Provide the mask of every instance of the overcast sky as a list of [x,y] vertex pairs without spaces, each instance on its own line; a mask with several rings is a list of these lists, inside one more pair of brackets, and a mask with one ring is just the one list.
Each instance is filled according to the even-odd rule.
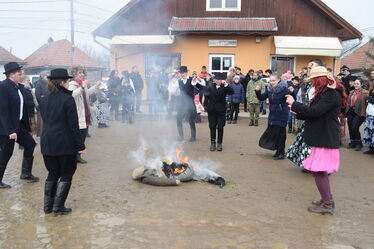
[[[55,40],[63,39],[65,38],[70,40],[70,0],[0,0],[0,45],[8,50],[12,49],[12,53],[23,59],[47,42],[48,38],[51,37]],[[75,40],[77,45],[80,46],[87,44],[98,50],[101,49],[93,42],[91,32],[108,18],[130,1],[128,0],[75,0],[76,35]],[[334,10],[366,35],[374,36],[374,19],[372,18],[374,6],[374,0],[322,0]]]

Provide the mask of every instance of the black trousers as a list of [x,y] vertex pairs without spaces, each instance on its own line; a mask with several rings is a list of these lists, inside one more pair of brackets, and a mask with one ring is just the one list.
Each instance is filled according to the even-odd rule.
[[361,141],[361,137],[360,130],[359,132],[360,127],[365,120],[366,118],[358,115],[352,111],[351,111],[347,113],[347,115],[348,127],[351,141]]
[[134,112],[134,108],[132,103],[122,103],[122,121],[126,121],[127,120],[131,122],[133,121]]
[[191,131],[191,138],[196,138],[196,127],[195,123],[196,117],[196,109],[195,104],[192,102],[183,106],[179,103],[179,105],[177,108],[177,126],[179,135],[182,139],[184,137],[183,132],[183,122],[185,118],[189,123]]
[[231,113],[230,116],[231,120],[237,120],[239,112],[240,112],[239,109],[239,107],[240,103],[231,103],[232,107],[231,109]]
[[[20,125],[20,126],[17,132],[17,140],[16,142],[23,147],[24,147],[23,154],[23,158],[28,158],[33,157],[34,150],[36,145],[35,141],[27,130],[23,125]],[[8,163],[10,159],[13,154],[15,142],[15,140],[11,140],[10,141],[9,136],[0,136],[0,165],[2,165],[6,166]]]
[[44,162],[46,167],[48,171],[48,176],[46,180],[47,181],[57,182],[59,180],[63,182],[71,182],[77,167],[77,160],[76,155],[56,156],[51,156],[43,155]]
[[217,130],[218,132],[218,138],[217,143],[222,144],[223,140],[223,136],[224,128],[226,121],[226,114],[225,110],[221,111],[208,111],[208,117],[210,132],[211,137],[211,141],[215,141]]
[[84,128],[86,129],[80,129],[81,136],[83,140],[83,144],[85,144],[85,142],[88,132],[88,128]]
[[140,111],[140,107],[142,103],[142,92],[141,90],[137,90],[135,91],[136,103],[136,112],[139,112]]

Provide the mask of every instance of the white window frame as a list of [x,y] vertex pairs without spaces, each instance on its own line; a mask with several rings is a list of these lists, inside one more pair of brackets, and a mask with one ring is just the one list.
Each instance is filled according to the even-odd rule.
[[226,8],[224,7],[226,4],[226,0],[221,0],[222,4],[221,6],[223,7],[220,8],[210,8],[210,0],[206,0],[206,11],[241,11],[241,1],[243,0],[237,0],[238,2],[238,7],[236,8]]
[[231,67],[233,67],[235,64],[235,54],[209,54],[209,71],[211,74],[218,73],[226,73],[229,71],[227,70],[214,70],[214,72],[213,73],[212,66],[212,57],[220,57],[221,59],[221,67],[219,68],[223,69],[223,57],[230,57],[232,59],[232,63]]

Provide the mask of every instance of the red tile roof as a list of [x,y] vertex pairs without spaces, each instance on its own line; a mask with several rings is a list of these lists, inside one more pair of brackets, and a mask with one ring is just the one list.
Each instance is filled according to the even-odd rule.
[[173,17],[171,21],[170,27],[171,31],[185,31],[189,32],[194,31],[196,32],[203,31],[261,31],[274,32],[278,30],[277,24],[275,18],[189,18],[181,18]]
[[[28,57],[24,60],[28,63],[27,64],[26,68],[41,67],[54,67],[58,66],[65,67],[71,67],[71,45],[70,41],[64,39],[53,42],[49,42],[41,47]],[[104,66],[97,62],[86,54],[83,51],[76,47],[75,50],[75,64],[83,66],[87,68],[105,68]]]
[[346,56],[341,59],[341,65],[345,65],[352,69],[354,69],[371,68],[374,63],[374,61],[367,56],[366,53],[367,52],[374,54],[374,47],[373,45],[370,41],[365,44],[357,49],[353,52]]
[[0,45],[0,62],[6,62],[4,63],[10,62],[25,63],[25,61],[17,57],[2,47]]

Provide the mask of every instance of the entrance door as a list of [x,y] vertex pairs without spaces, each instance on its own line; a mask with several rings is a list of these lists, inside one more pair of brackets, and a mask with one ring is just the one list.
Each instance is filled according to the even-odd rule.
[[181,63],[181,55],[179,54],[146,54],[145,57],[145,75],[149,75],[147,74],[152,70],[156,71],[157,72],[169,73],[173,71],[175,69],[180,67]]
[[290,57],[276,56],[272,56],[271,59],[271,70],[280,74],[283,74],[287,72],[288,71],[294,72],[295,70],[295,57]]

